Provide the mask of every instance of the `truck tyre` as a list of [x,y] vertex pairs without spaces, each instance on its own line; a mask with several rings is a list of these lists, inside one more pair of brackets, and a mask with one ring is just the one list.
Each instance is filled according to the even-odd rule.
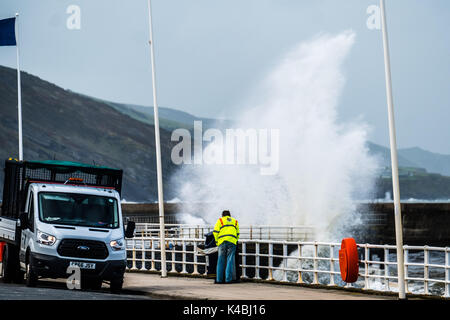
[[101,280],[103,279],[91,278],[83,278],[82,276],[81,283],[81,288],[84,290],[89,289],[93,290],[97,290],[101,289],[103,281]]
[[11,270],[9,269],[11,269],[8,262],[8,245],[9,244],[5,245],[2,255],[2,263],[1,276],[4,283],[10,283],[12,279]]
[[28,255],[26,267],[26,271],[25,275],[26,281],[26,286],[29,287],[37,287],[38,277],[33,267],[30,259],[32,258]]
[[119,294],[121,292],[123,285],[123,277],[121,278],[112,279],[110,282],[110,289],[111,293],[115,294]]
[[10,244],[6,244],[3,251],[2,262],[2,274],[3,282],[8,283],[18,280],[19,269],[18,256],[18,251]]
[[18,284],[22,284],[24,281],[24,274],[26,273],[20,270],[18,270],[15,275],[14,279],[13,280],[14,283]]
[[103,280],[101,279],[91,279],[90,284],[91,289],[96,290],[100,290],[102,286]]

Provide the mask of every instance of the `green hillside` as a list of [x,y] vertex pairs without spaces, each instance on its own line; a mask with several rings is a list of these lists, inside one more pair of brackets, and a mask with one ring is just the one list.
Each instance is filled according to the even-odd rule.
[[[441,174],[441,175],[450,176],[450,155],[444,155],[427,151],[417,147],[415,148],[403,148],[398,149],[398,163],[399,167],[412,168],[424,168],[427,172]],[[384,167],[390,167],[391,163],[390,152],[389,148],[369,142],[367,144],[370,154],[377,157],[381,166]]]
[[[24,72],[22,78],[24,160],[43,160],[52,159],[90,163],[124,169],[123,197],[128,200],[156,200],[156,165],[154,127],[125,115],[104,103],[63,89]],[[0,134],[1,138],[0,151],[0,161],[9,157],[18,158],[17,117],[17,101],[16,70],[0,66]],[[163,163],[163,171],[167,181],[175,167],[170,160],[171,147],[170,132],[161,129],[161,139]],[[165,196],[169,198],[173,197],[170,184],[165,184]],[[3,170],[0,170],[0,181],[3,181]],[[0,192],[4,186],[0,184]]]
[[450,176],[450,155],[446,155],[430,152],[417,147],[413,148],[400,149],[399,152],[402,156],[409,159],[420,167],[426,168],[428,172],[439,173],[443,175]]
[[[172,131],[179,128],[184,128],[193,131],[194,121],[201,121],[202,123],[203,129],[212,128],[229,128],[233,127],[233,122],[229,120],[224,120],[205,118],[195,116],[183,111],[159,106],[158,108],[160,127],[168,131]],[[86,96],[87,97],[106,104],[120,112],[131,117],[132,118],[150,125],[154,125],[154,111],[152,106],[145,106],[130,104],[123,104]]]

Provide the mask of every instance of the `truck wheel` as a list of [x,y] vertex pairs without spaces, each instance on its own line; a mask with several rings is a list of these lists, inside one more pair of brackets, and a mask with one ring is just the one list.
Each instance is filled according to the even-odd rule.
[[1,272],[3,273],[1,275],[4,283],[11,283],[14,278],[17,271],[17,264],[15,260],[14,262],[14,256],[11,251],[11,246],[12,245],[8,244],[4,247],[2,258],[2,268]]
[[101,279],[91,279],[90,284],[91,289],[96,290],[100,290],[102,286],[103,280]]
[[1,277],[4,283],[8,283],[11,282],[11,277],[9,273],[7,257],[7,244],[4,248],[2,255],[2,264],[1,273]]
[[110,289],[111,293],[116,294],[120,293],[122,289],[123,285],[123,278],[115,278],[117,279],[112,279],[110,282]]
[[26,281],[26,286],[29,287],[36,287],[38,281],[38,277],[33,268],[30,258],[29,258],[27,263],[26,266],[26,271],[25,275]]
[[24,280],[24,274],[26,273],[20,270],[18,270],[15,275],[14,279],[13,280],[14,283],[18,284],[22,284]]
[[101,280],[103,279],[89,278],[82,278],[81,281],[81,288],[84,290],[88,289],[97,290],[101,289],[103,281]]

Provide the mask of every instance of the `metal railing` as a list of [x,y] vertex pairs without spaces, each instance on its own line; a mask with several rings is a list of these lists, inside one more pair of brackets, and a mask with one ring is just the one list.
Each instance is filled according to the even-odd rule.
[[[314,228],[307,226],[292,226],[244,225],[240,227],[240,239],[275,240],[302,241],[308,241],[314,239]],[[209,225],[169,224],[165,224],[166,230],[165,236],[171,238],[202,238],[205,234],[213,231],[213,227]],[[136,223],[136,230],[135,234],[140,237],[159,237],[159,223]]]
[[[180,274],[190,273],[194,275],[207,274],[208,256],[199,255],[196,249],[198,247],[202,247],[204,243],[204,239],[186,238],[171,238],[166,241],[166,257],[167,269],[169,273],[182,273]],[[160,239],[157,237],[135,237],[132,239],[126,239],[127,258],[128,264],[127,269],[134,271],[159,271],[161,268],[161,254]]]
[[[359,264],[360,268],[358,281],[352,284],[347,284],[340,279],[339,256],[340,243],[295,241],[259,240],[239,239],[241,279],[261,279],[276,282],[293,282],[306,284],[336,286],[388,292],[398,292],[397,276],[396,245],[382,245],[358,244]],[[408,293],[440,296],[450,298],[450,248],[421,246],[404,246],[406,289]],[[208,256],[202,255],[197,248],[204,248],[204,238],[174,238],[166,239],[166,256],[169,273],[180,274],[207,275]],[[138,237],[131,239],[127,239],[128,263],[128,270],[145,271],[159,271],[161,266],[160,253],[160,241],[158,237]]]

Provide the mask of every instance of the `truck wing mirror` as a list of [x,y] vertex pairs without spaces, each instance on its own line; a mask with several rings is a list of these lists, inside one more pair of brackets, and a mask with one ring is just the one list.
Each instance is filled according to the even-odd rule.
[[23,230],[28,228],[28,214],[25,212],[21,212],[19,215],[20,229]]
[[125,237],[128,238],[133,238],[134,236],[135,226],[135,222],[133,221],[129,221],[127,224],[127,226],[125,232]]

